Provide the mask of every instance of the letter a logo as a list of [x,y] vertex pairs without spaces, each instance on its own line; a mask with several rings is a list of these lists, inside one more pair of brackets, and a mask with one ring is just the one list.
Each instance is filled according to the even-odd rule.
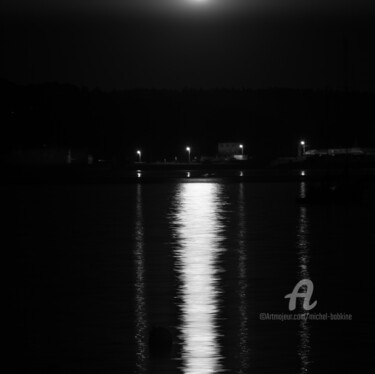
[[[303,307],[303,309],[308,311],[312,309],[316,306],[317,302],[318,301],[316,301],[311,304],[310,305],[310,301],[313,291],[314,287],[312,281],[308,279],[304,279],[297,283],[292,292],[284,297],[285,298],[289,298],[289,310],[292,311],[296,309],[296,301],[297,297],[302,298],[304,298]],[[306,286],[306,291],[302,292],[298,292],[302,286]]]

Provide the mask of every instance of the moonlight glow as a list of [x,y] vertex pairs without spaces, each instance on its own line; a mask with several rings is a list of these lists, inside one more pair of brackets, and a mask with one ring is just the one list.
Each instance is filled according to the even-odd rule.
[[196,7],[200,8],[208,5],[213,2],[215,1],[213,0],[183,0],[185,3],[191,7]]

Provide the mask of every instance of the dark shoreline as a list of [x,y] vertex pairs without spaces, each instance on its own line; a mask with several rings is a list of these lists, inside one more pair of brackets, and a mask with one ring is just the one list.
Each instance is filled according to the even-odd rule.
[[314,182],[375,182],[375,168],[337,169],[311,169],[302,167],[298,168],[250,168],[243,165],[236,165],[220,164],[216,165],[194,164],[174,164],[170,165],[158,164],[134,164],[126,167],[117,168],[105,167],[71,166],[55,166],[10,168],[3,171],[3,185],[44,184],[100,184],[133,183],[157,183],[178,181],[195,182],[211,182],[217,180],[223,182],[291,182],[301,181]]

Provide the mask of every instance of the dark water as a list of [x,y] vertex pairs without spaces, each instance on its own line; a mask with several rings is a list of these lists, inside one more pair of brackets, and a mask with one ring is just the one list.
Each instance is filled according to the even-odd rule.
[[[362,373],[374,370],[374,266],[372,261],[374,249],[374,190],[370,188],[364,204],[322,205],[302,206],[296,204],[296,197],[303,196],[307,187],[305,183],[226,183],[198,182],[194,183],[46,186],[7,187],[3,192],[11,206],[12,239],[6,251],[11,256],[5,263],[11,291],[9,323],[12,331],[9,342],[12,354],[13,372],[78,373],[182,373],[190,374],[221,373]],[[301,279],[312,279],[314,286],[311,302],[317,300],[317,305],[311,313],[344,313],[352,315],[352,320],[332,321],[288,321],[260,320],[261,313],[301,313],[301,305],[293,312],[288,310],[288,299],[284,298]],[[167,330],[174,341],[170,349],[157,340],[163,354],[155,354],[149,344],[149,333],[156,325]]]

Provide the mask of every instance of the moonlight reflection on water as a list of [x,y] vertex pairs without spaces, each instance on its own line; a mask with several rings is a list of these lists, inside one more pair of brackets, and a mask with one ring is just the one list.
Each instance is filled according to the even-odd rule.
[[175,203],[175,212],[176,232],[178,240],[178,245],[175,251],[177,273],[180,281],[179,294],[182,301],[180,306],[182,313],[182,323],[179,329],[182,342],[182,367],[183,373],[217,373],[223,371],[221,360],[221,354],[218,341],[218,325],[217,321],[219,310],[219,297],[221,292],[219,287],[218,262],[220,254],[223,250],[220,241],[222,226],[219,220],[221,208],[220,195],[220,184],[182,184]]

